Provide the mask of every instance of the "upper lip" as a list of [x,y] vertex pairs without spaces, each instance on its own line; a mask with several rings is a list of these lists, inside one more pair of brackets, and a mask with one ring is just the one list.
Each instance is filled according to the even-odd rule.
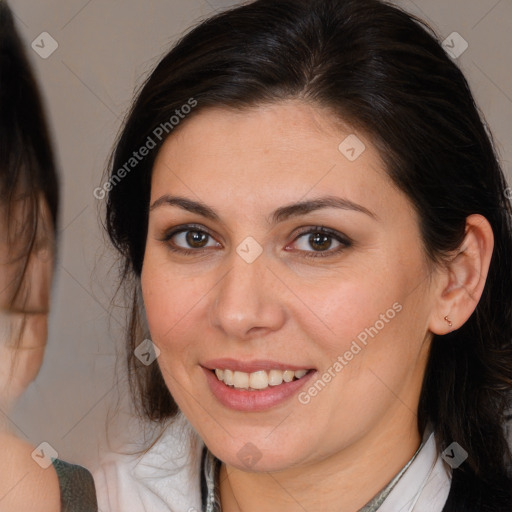
[[248,373],[264,370],[269,371],[275,369],[284,371],[287,370],[295,371],[300,370],[309,370],[313,368],[302,365],[297,365],[269,360],[257,360],[243,361],[230,358],[222,358],[220,359],[209,360],[201,364],[202,366],[210,370],[221,369],[226,369]]

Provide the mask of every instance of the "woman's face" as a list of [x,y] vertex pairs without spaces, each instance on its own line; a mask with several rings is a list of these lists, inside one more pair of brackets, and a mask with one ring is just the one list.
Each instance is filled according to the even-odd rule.
[[30,249],[29,214],[30,204],[28,200],[22,197],[12,203],[8,226],[6,207],[1,207],[0,238],[0,406],[7,407],[13,404],[37,375],[42,364],[47,338],[50,292],[54,260],[54,235],[50,212],[45,200],[41,199],[39,206],[37,229],[32,250],[27,254]]
[[371,140],[363,134],[334,124],[330,112],[294,100],[238,112],[218,109],[205,110],[189,120],[162,146],[154,167],[147,243],[142,274],[142,291],[152,339],[161,352],[158,361],[167,386],[179,406],[212,452],[224,462],[240,468],[271,471],[312,463],[371,441],[382,441],[384,432],[397,436],[416,431],[416,411],[430,339],[428,326],[435,299],[435,278],[423,252],[417,216],[404,194],[393,185]]

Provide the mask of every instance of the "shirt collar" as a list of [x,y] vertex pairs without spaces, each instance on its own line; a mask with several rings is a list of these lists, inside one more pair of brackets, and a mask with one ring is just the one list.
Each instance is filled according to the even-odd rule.
[[[448,495],[451,481],[451,472],[438,453],[434,434],[430,425],[425,431],[419,448],[408,462],[390,482],[390,483],[362,508],[357,512],[422,512],[441,511]],[[218,489],[218,480],[221,462],[204,446],[202,460],[201,484],[202,494],[202,509],[206,512],[221,512],[220,499]],[[436,508],[432,508],[432,504],[436,500],[440,505]]]

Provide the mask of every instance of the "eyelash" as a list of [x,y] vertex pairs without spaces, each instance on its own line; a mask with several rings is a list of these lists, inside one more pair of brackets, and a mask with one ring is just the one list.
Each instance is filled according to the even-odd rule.
[[[292,243],[305,235],[322,234],[330,237],[341,244],[336,250],[316,251],[300,251],[303,257],[310,258],[329,257],[335,255],[352,246],[353,242],[346,236],[338,232],[322,226],[317,226],[313,228],[307,228],[297,234]],[[194,231],[199,233],[203,233],[212,238],[214,238],[211,234],[200,226],[196,225],[187,225],[176,228],[165,234],[161,241],[168,243],[168,246],[171,251],[187,256],[192,254],[197,255],[208,248],[186,249],[175,246],[169,243],[174,236],[183,233],[190,231]]]
[[352,246],[353,242],[350,238],[334,230],[321,226],[316,226],[312,228],[306,228],[298,233],[292,243],[297,241],[300,238],[306,235],[319,234],[325,235],[336,241],[341,245],[337,248],[332,250],[330,249],[323,251],[298,251],[303,253],[303,257],[310,258],[315,258],[330,257],[338,254]]

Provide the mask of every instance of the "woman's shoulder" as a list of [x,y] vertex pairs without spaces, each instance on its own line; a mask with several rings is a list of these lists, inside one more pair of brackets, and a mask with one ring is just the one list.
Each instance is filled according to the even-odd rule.
[[201,501],[200,488],[200,456],[203,446],[188,424],[182,419],[178,418],[172,423],[150,444],[148,449],[142,449],[145,443],[139,442],[129,446],[122,450],[105,454],[98,469],[94,474],[99,507],[102,512],[122,510],[128,512],[142,510],[149,510],[153,512],[168,511],[171,504],[175,512],[186,512],[191,509],[200,510]]
[[39,454],[32,445],[7,433],[0,433],[0,450],[2,454],[0,461],[0,512],[54,512],[60,509],[60,496],[58,476],[51,463],[42,465],[37,463]]

